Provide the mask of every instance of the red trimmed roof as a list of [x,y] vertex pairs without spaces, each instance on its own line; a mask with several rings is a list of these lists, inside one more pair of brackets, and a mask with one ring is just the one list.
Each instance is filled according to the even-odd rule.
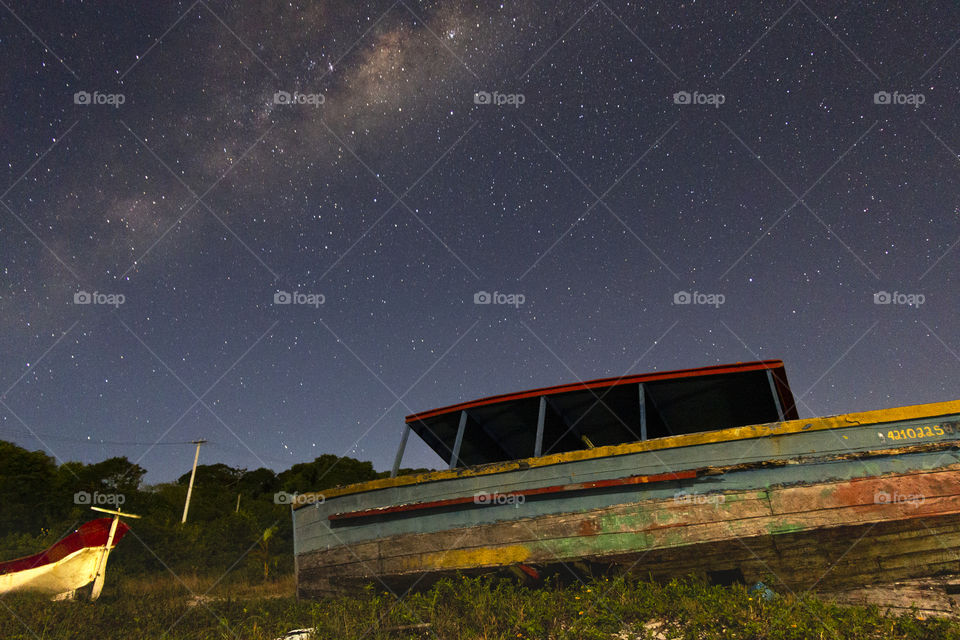
[[491,404],[574,391],[681,378],[687,378],[744,372],[767,369],[773,370],[785,368],[782,360],[757,361],[642,374],[596,379],[594,380],[540,388],[506,394],[502,394],[456,404],[410,415],[404,420],[409,423],[437,416]]

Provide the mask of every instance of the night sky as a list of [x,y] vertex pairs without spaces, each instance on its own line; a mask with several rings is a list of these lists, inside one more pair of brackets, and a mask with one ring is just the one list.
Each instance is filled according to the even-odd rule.
[[[479,2],[40,2],[0,1],[0,274],[0,437],[65,460],[92,462],[123,455],[147,468],[152,483],[188,472],[195,438],[208,438],[200,462],[281,469],[326,453],[353,456],[389,469],[406,414],[494,394],[608,376],[771,358],[783,359],[803,417],[960,398],[960,118],[960,9],[955,2],[849,5],[821,2]],[[412,438],[403,466],[442,466],[440,458]],[[491,304],[474,304],[478,292],[498,293]]]

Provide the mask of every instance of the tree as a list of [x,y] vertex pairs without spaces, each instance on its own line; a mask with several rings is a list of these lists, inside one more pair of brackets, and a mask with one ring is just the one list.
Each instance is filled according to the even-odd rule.
[[19,533],[39,534],[44,527],[70,507],[57,483],[57,467],[54,459],[41,451],[31,452],[12,443],[0,441],[0,527],[0,535]]
[[280,485],[283,490],[290,492],[299,492],[318,491],[328,488],[373,480],[378,477],[371,462],[366,462],[347,457],[340,457],[330,454],[325,454],[308,463],[300,463],[279,474]]

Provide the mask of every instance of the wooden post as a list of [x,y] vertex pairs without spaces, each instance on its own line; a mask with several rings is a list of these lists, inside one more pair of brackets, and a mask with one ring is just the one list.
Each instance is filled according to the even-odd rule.
[[462,441],[467,421],[467,413],[464,409],[461,413],[458,430],[455,441],[450,461],[449,468],[452,469],[457,466]]
[[102,552],[97,566],[94,583],[91,592],[90,597],[91,601],[97,600],[102,590],[105,576],[105,569],[107,562],[108,556],[112,547],[119,521],[120,515],[114,515],[110,528],[106,544]]
[[545,426],[546,404],[546,396],[540,396],[539,401],[539,409],[538,420],[535,443],[534,453],[534,457],[540,457],[542,454],[542,444]]
[[[96,572],[90,596],[90,601],[96,601],[101,594],[105,578],[105,570],[107,563],[108,557],[112,548],[120,517],[127,517],[139,519],[142,516],[124,513],[118,510],[111,510],[98,507],[90,507],[95,511],[111,514],[113,518],[106,543],[98,561]],[[71,590],[70,594],[75,593]]]
[[638,383],[639,406],[640,422],[640,431],[641,441],[647,440],[647,431],[646,408],[645,389],[643,383]]
[[778,416],[781,422],[785,420],[785,418],[777,389],[771,369],[766,369],[767,377],[774,400]]
[[201,445],[208,441],[202,439],[190,442],[197,445],[190,479],[182,517],[181,524],[184,524],[187,520],[188,511],[191,498],[199,455]]
[[398,473],[411,428],[408,422],[404,427],[399,447],[397,451],[391,472],[390,477],[396,477]]

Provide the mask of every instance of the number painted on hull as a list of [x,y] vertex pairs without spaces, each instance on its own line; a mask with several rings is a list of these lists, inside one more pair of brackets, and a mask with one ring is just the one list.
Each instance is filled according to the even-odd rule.
[[957,428],[952,423],[945,423],[941,425],[930,425],[920,426],[913,428],[891,430],[887,432],[886,437],[891,440],[897,440],[938,437],[948,434],[953,435],[957,432]]

